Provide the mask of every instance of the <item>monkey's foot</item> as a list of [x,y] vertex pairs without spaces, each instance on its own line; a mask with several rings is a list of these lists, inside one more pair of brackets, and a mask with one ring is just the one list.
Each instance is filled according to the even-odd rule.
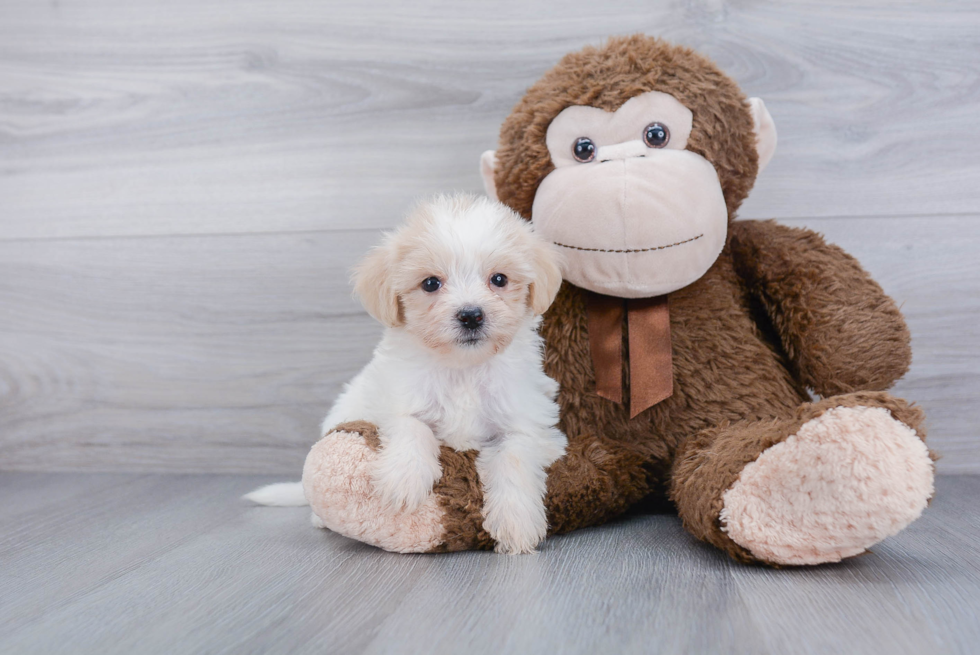
[[836,407],[803,424],[796,434],[769,448],[743,469],[736,483],[723,495],[724,507],[720,516],[723,531],[733,540],[761,560],[784,565],[807,565],[833,562],[859,554],[886,537],[894,535],[920,516],[933,492],[934,465],[926,446],[913,429],[897,420],[883,407]]
[[429,552],[442,543],[444,513],[434,494],[430,494],[416,509],[397,511],[387,508],[381,494],[374,488],[371,478],[374,463],[379,455],[380,444],[375,427],[365,421],[339,425],[313,446],[304,464],[303,483],[305,495],[314,513],[314,525],[327,528],[342,535],[394,552]]

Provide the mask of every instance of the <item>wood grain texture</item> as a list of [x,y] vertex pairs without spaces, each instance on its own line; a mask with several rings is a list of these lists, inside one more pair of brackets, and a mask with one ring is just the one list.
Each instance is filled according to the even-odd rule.
[[[743,653],[757,655],[791,653],[931,653],[973,653],[980,634],[980,552],[974,547],[980,536],[980,477],[939,477],[936,498],[919,521],[864,556],[837,565],[777,570],[740,565],[684,533],[676,516],[642,515],[548,540],[537,555],[513,557],[477,552],[431,556],[393,555],[309,526],[306,509],[249,507],[236,497],[270,478],[234,476],[163,476],[0,473],[0,651],[7,653],[455,653]],[[64,491],[74,486],[78,493],[67,503]]]
[[780,131],[780,147],[743,212],[746,217],[905,215],[976,212],[980,199],[980,139],[974,126],[980,91],[980,7],[971,0],[936,2],[653,2],[642,0],[550,4],[509,0],[475,3],[416,2],[402,6],[387,0],[353,2],[181,0],[165,4],[118,0],[45,3],[5,0],[0,6],[0,185],[2,238],[287,231],[391,226],[414,196],[450,189],[479,190],[478,155],[495,144],[500,123],[526,88],[565,53],[614,34],[646,32],[697,48],[715,59],[753,95],[764,96]]
[[[7,469],[275,472],[296,475],[320,423],[341,385],[366,363],[381,330],[346,292],[346,270],[378,235],[372,230],[294,234],[94,239],[51,239],[0,243],[0,463]],[[972,217],[809,219],[788,223],[812,227],[857,256],[902,307],[913,333],[915,358],[910,372],[896,391],[927,408],[931,445],[946,457],[938,464],[943,472],[980,471],[977,428],[980,424],[980,304],[980,260],[972,250],[980,238],[980,219]]]
[[349,296],[346,271],[377,235],[355,232],[249,236],[56,240],[0,243],[0,362],[0,398],[0,460],[6,468],[210,471],[297,472],[338,389],[365,364],[382,331]]
[[924,404],[943,472],[980,472],[980,373],[980,275],[974,250],[980,239],[980,139],[974,126],[980,98],[980,10],[975,2],[652,2],[645,0],[552,5],[503,0],[475,4],[364,2],[177,0],[168,3],[79,0],[46,4],[6,0],[0,2],[0,468],[19,470],[217,471],[296,474],[326,410],[342,384],[366,362],[380,331],[349,297],[346,271],[383,228],[396,224],[416,196],[453,189],[478,190],[477,156],[494,143],[500,123],[528,85],[565,53],[614,34],[642,31],[690,45],[712,56],[752,94],[764,97],[780,129],[780,147],[742,211],[744,217],[773,217],[818,229],[856,255],[903,305],[914,333],[915,363],[897,392]]

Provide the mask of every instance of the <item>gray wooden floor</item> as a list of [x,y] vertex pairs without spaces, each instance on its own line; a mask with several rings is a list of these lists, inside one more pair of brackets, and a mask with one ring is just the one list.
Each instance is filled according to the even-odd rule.
[[839,565],[779,570],[740,565],[686,536],[675,516],[646,515],[548,540],[538,555],[513,557],[473,552],[434,556],[389,554],[308,525],[307,509],[251,507],[237,496],[270,478],[256,476],[0,473],[0,652],[5,653],[466,653],[735,653],[783,655],[789,653],[976,653],[980,636],[980,476],[940,477],[936,499],[917,523],[864,556]]

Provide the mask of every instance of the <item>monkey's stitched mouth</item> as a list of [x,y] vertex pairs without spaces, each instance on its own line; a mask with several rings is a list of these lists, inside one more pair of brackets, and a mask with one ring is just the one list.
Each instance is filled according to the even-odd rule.
[[692,242],[703,237],[703,233],[694,237],[670,244],[653,247],[638,249],[611,249],[589,248],[569,245],[558,242],[552,242],[558,246],[575,250],[593,252],[616,253],[635,253],[657,251],[681,245]]

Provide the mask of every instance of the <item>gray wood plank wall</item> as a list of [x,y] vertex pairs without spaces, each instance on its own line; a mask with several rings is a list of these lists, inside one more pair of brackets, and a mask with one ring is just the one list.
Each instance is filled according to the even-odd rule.
[[764,97],[780,131],[779,150],[740,215],[814,227],[856,255],[902,305],[914,334],[915,363],[897,391],[928,409],[931,443],[944,455],[943,472],[980,472],[980,195],[980,7],[971,0],[940,2],[602,2],[538,3],[498,0],[477,3],[178,0],[0,1],[0,469],[296,472],[339,385],[365,363],[380,331],[349,296],[345,270],[420,195],[455,189],[479,191],[478,156],[494,144],[500,123],[528,85],[565,53],[613,34],[646,32],[695,47],[712,57],[752,95]]

